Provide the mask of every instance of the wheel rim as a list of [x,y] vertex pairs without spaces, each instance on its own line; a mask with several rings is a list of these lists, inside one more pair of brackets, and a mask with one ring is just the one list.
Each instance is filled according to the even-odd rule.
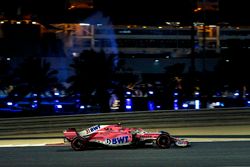
[[157,143],[160,148],[169,148],[170,146],[170,141],[169,137],[164,135],[165,136],[160,136],[157,141],[159,141]]
[[77,151],[79,150],[83,150],[86,144],[86,141],[82,139],[78,138],[77,138],[73,140],[71,144],[73,149]]

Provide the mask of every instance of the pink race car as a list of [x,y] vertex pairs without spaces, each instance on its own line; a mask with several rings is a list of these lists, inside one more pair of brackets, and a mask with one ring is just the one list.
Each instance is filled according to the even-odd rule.
[[75,128],[69,128],[63,132],[65,138],[64,142],[70,142],[72,148],[77,151],[85,150],[89,146],[107,146],[111,147],[126,146],[132,146],[137,147],[150,145],[154,145],[160,148],[169,148],[173,144],[179,147],[185,147],[190,146],[189,141],[171,136],[169,133],[163,131],[157,132],[148,132],[140,128],[134,128],[124,127],[120,124],[114,124],[112,125],[95,125],[84,130],[78,132]]

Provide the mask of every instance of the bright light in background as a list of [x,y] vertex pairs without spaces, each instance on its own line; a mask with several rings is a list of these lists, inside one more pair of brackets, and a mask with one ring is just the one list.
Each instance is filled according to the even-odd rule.
[[202,9],[203,8],[199,7],[195,9],[194,10],[195,13],[201,11]]
[[56,105],[56,108],[61,109],[62,107],[62,105]]
[[73,57],[77,57],[81,54],[74,52],[73,52],[72,55]]
[[7,102],[8,107],[9,106],[12,106],[14,104],[11,102]]
[[55,96],[59,96],[61,94],[59,92],[55,92],[54,94]]
[[185,108],[187,108],[189,105],[185,103],[184,103],[182,107]]
[[167,22],[169,21],[165,22],[166,25],[175,26],[179,26],[180,24],[180,22]]
[[132,99],[126,99],[126,102],[125,106],[126,104],[126,109],[129,110],[133,109],[132,108]]
[[155,106],[153,101],[148,101],[148,110],[153,111],[151,110],[155,110]]
[[179,109],[178,104],[178,99],[175,99],[174,102],[174,110],[178,110]]
[[90,26],[90,24],[88,23],[80,23],[80,26]]
[[159,105],[157,105],[156,108],[159,109],[162,107]]
[[234,96],[239,96],[239,94],[240,93],[236,92],[235,91]]
[[195,109],[200,109],[200,100],[195,100]]
[[153,64],[156,66],[158,66],[160,62],[159,59],[155,59]]
[[152,91],[147,92],[151,95],[153,95],[155,93]]
[[93,8],[93,0],[69,0],[68,2],[70,3],[70,7],[68,8],[69,10],[78,9],[86,9]]
[[33,108],[37,108],[37,104],[32,104],[31,107]]
[[127,90],[126,95],[131,95],[131,93],[132,92],[128,91]]
[[198,96],[199,94],[199,92],[195,92],[195,95]]

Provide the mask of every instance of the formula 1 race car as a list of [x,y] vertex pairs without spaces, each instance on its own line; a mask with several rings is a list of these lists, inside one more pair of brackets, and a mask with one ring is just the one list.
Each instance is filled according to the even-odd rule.
[[104,147],[105,146],[111,147],[126,146],[140,147],[150,145],[154,145],[164,149],[169,148],[172,144],[179,147],[185,147],[190,146],[189,141],[172,136],[167,132],[162,131],[158,132],[148,132],[140,128],[133,128],[125,127],[120,124],[115,124],[111,125],[95,125],[83,130],[78,132],[75,128],[69,128],[63,132],[64,136],[64,142],[70,142],[71,146],[75,151],[79,151],[84,150],[88,148],[88,146],[93,146],[95,147],[100,146]]

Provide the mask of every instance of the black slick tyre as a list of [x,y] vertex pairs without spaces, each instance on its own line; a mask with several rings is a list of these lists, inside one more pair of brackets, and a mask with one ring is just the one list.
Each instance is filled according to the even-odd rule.
[[73,149],[73,150],[77,151],[81,151],[85,149],[87,145],[87,139],[85,139],[79,136],[76,136],[71,142],[71,146]]
[[171,137],[167,134],[163,134],[159,135],[160,136],[156,139],[156,143],[159,148],[164,148],[162,149],[170,148],[171,144]]

